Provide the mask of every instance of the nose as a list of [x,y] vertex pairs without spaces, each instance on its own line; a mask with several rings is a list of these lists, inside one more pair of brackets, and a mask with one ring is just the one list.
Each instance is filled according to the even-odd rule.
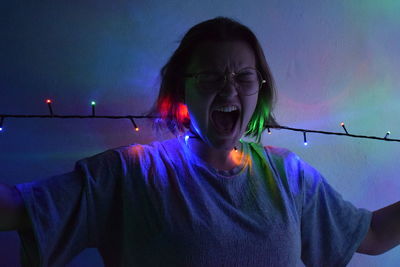
[[233,75],[226,75],[225,77],[225,81],[224,85],[221,89],[219,93],[220,96],[228,98],[231,97],[235,96],[238,94],[237,90],[237,86],[233,77]]

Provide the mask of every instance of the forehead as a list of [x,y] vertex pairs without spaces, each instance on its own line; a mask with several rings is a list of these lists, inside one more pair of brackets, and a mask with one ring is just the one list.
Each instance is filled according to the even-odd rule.
[[246,67],[255,67],[256,63],[255,53],[251,47],[246,41],[226,41],[222,42],[210,41],[204,42],[196,46],[190,58],[188,66],[188,70],[211,69],[215,69],[223,71],[226,70],[235,70]]

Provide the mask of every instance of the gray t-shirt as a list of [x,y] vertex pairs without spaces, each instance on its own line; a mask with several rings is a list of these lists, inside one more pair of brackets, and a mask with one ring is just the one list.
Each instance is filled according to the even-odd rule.
[[18,232],[21,239],[21,255],[24,266],[62,266],[87,247],[98,248],[106,266],[303,266],[346,266],[368,231],[372,212],[356,208],[340,196],[317,171],[289,150],[243,142],[243,154],[235,152],[239,166],[227,172],[215,169],[190,152],[182,138],[175,138],[170,140],[144,145],[133,145],[118,148],[78,161],[73,172],[29,183],[15,185],[22,195],[32,224],[32,230]]

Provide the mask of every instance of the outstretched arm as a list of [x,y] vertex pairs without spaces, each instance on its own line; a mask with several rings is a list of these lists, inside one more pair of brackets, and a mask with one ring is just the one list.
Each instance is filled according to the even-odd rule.
[[372,255],[376,255],[381,254],[400,244],[400,201],[393,204],[373,212],[370,228],[368,233],[366,237],[361,244],[357,251],[357,252]]
[[18,191],[14,188],[8,185],[0,183],[0,231],[9,231],[16,230],[25,229],[29,227],[29,220],[24,206],[23,201]]

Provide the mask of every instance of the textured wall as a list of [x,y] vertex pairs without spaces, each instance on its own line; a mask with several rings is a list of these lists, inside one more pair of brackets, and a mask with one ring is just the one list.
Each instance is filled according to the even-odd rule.
[[[156,87],[158,71],[177,46],[177,42],[188,28],[200,21],[221,15],[236,18],[253,29],[260,39],[276,80],[278,98],[275,113],[280,124],[294,127],[335,131],[342,131],[339,123],[344,120],[350,133],[384,136],[388,129],[392,132],[391,137],[400,139],[399,105],[400,65],[400,5],[398,1],[349,0],[261,1],[159,1],[82,1],[74,5],[67,1],[21,1],[11,4],[1,4],[0,13],[0,114],[48,114],[44,99],[53,98],[55,112],[61,114],[90,114],[90,100],[97,100],[97,114],[138,114],[147,110],[157,95]],[[70,170],[76,160],[116,146],[132,143],[147,143],[154,139],[149,122],[139,121],[142,131],[133,133],[130,121],[89,120],[7,119],[0,135],[0,182],[14,184],[35,180]],[[358,206],[373,210],[399,200],[400,185],[399,172],[400,144],[395,143],[308,134],[309,147],[302,146],[303,136],[299,133],[272,130],[272,135],[264,135],[262,143],[290,148],[322,172],[333,186],[348,200]],[[18,253],[19,240],[15,232],[1,232],[0,237],[0,262],[13,267],[19,262]],[[395,266],[400,260],[400,247],[385,254],[373,257],[355,254],[349,266]],[[69,266],[101,265],[99,257],[95,250],[85,250]]]

